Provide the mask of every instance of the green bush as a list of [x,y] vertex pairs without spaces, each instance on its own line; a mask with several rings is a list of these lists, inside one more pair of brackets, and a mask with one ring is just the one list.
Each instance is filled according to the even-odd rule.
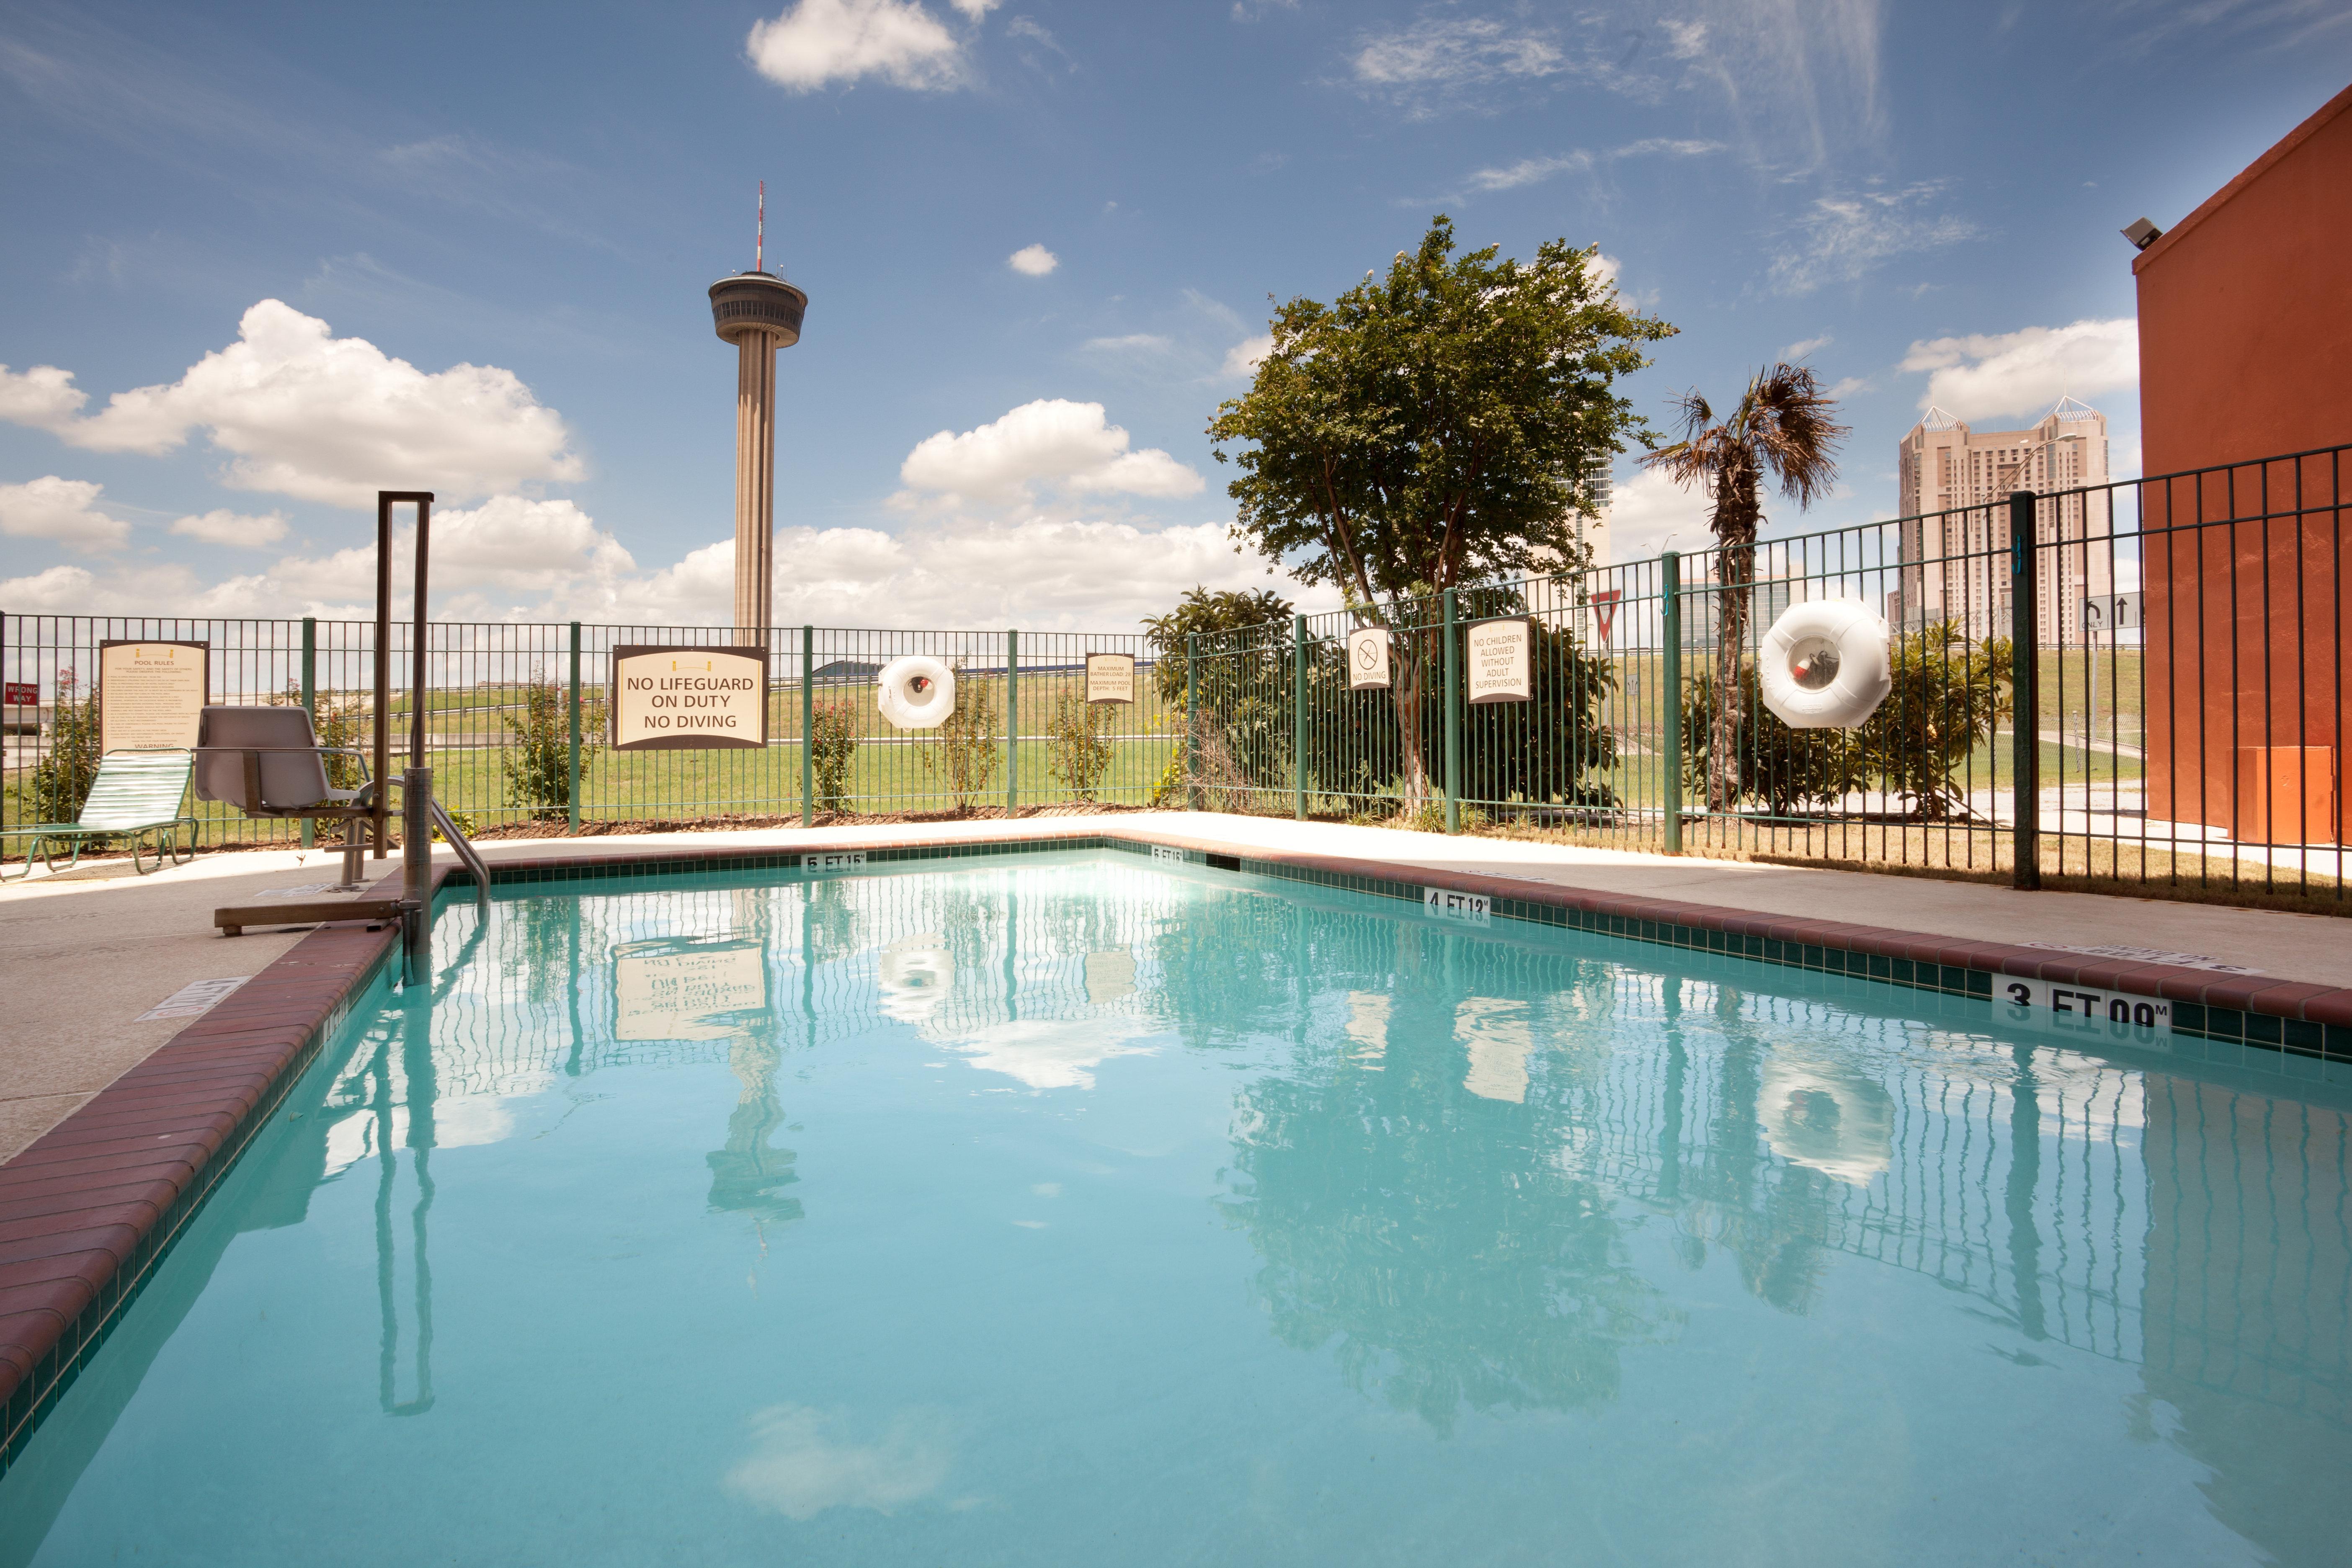
[[1066,783],[1076,801],[1094,801],[1113,763],[1114,746],[1108,736],[1116,721],[1116,704],[1089,704],[1079,690],[1065,689],[1055,697],[1047,726],[1049,773]]
[[850,809],[849,780],[858,742],[858,709],[849,701],[831,701],[815,704],[811,715],[811,731],[806,739],[814,784],[814,806],[819,810],[844,811]]
[[[501,721],[516,742],[505,752],[507,804],[530,809],[533,817],[542,821],[567,820],[571,805],[570,747],[571,725],[566,689],[542,672],[520,689],[525,709],[521,717],[505,716]],[[583,770],[597,752],[605,724],[604,700],[601,692],[583,691],[580,759]]]
[[[2003,637],[1970,647],[1960,628],[1947,620],[1902,635],[1890,643],[1892,689],[1885,700],[1860,729],[1793,730],[1765,709],[1753,660],[1742,664],[1742,720],[1733,731],[1738,798],[1762,802],[1777,815],[1833,805],[1848,794],[1873,785],[1904,799],[1914,817],[1939,821],[1965,808],[1964,791],[1952,778],[2010,710],[2011,645]],[[1712,671],[1703,671],[1686,686],[1682,717],[1685,784],[1696,793],[1706,789],[1715,700]]]
[[87,697],[76,699],[79,685],[75,670],[64,668],[58,672],[47,747],[33,771],[26,794],[34,821],[71,822],[76,820],[95,780],[102,753],[98,698],[94,689]]
[[944,774],[958,812],[970,811],[973,799],[990,786],[1002,759],[1003,737],[998,733],[999,716],[992,689],[976,679],[958,680],[956,708],[940,729],[933,743],[922,749],[921,759],[927,777]]

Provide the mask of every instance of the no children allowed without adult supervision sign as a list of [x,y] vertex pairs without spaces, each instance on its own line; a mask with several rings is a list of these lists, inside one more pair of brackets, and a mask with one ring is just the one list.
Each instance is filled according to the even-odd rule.
[[661,647],[632,645],[614,648],[610,742],[614,750],[760,748],[767,742],[767,650],[763,646]]

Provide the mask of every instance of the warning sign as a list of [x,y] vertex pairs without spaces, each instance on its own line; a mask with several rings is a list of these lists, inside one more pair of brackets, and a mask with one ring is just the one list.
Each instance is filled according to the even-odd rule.
[[1349,632],[1347,641],[1351,690],[1389,688],[1391,684],[1390,666],[1391,632],[1385,627],[1359,627]]
[[1530,678],[1532,624],[1528,617],[1510,617],[1475,623],[1467,629],[1468,700],[1473,704],[1528,700],[1531,695]]
[[619,647],[614,649],[610,737],[615,751],[764,747],[767,740],[766,647],[730,644],[722,647]]
[[1087,703],[1132,703],[1135,700],[1135,660],[1131,655],[1120,653],[1089,653],[1086,659],[1087,700]]

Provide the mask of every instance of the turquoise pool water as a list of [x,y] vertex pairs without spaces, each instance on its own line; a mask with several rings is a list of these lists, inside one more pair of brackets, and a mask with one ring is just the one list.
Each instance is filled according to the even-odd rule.
[[814,879],[703,877],[556,886],[443,917],[435,995],[381,994],[298,1087],[0,1484],[0,1563],[2342,1563],[2352,1433],[2346,1097],[2326,1084],[2149,1056],[2101,1058],[1996,1027],[1988,1005],[1503,922],[1478,931],[1406,904],[1106,854],[1066,854]]

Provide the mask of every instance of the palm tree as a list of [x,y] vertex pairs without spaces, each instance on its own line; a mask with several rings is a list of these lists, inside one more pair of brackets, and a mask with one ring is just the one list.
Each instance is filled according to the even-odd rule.
[[1741,792],[1736,738],[1744,716],[1740,663],[1749,617],[1756,539],[1762,518],[1759,487],[1768,473],[1801,510],[1829,492],[1837,476],[1832,452],[1850,429],[1832,420],[1835,406],[1809,367],[1780,363],[1759,373],[1728,418],[1719,422],[1706,398],[1694,390],[1678,401],[1683,439],[1643,455],[1642,462],[1681,484],[1705,483],[1713,503],[1710,523],[1717,542],[1718,639],[1708,756],[1707,805],[1710,810],[1729,810]]

